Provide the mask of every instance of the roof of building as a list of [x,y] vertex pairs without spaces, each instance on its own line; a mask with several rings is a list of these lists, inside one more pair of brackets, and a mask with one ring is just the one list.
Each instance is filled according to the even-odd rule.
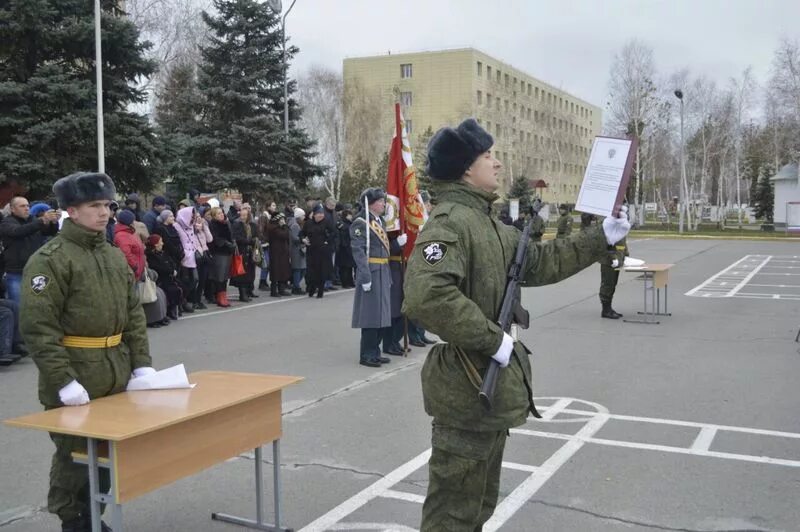
[[800,176],[800,167],[797,162],[788,164],[781,168],[779,172],[769,180],[774,181],[788,181],[790,180],[797,181]]

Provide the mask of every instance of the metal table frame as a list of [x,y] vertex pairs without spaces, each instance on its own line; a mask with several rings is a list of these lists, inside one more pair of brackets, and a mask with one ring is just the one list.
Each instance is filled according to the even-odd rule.
[[[672,316],[668,311],[668,284],[664,284],[664,311],[661,313],[661,307],[660,288],[656,288],[655,284],[655,271],[642,271],[644,286],[644,305],[643,310],[636,313],[645,317],[642,319],[624,319],[623,321],[629,323],[654,324],[661,324],[655,316]],[[650,300],[651,304],[648,312],[648,291],[650,294]]]
[[[103,440],[98,440],[94,438],[87,438],[87,459],[73,458],[75,462],[87,465],[89,478],[91,526],[92,532],[101,532],[101,503],[111,506],[111,526],[114,532],[123,532],[122,511],[122,505],[117,502],[114,497],[116,444],[109,440],[109,454],[108,459],[100,458],[98,454],[98,442]],[[274,513],[275,525],[264,522],[264,499],[262,450],[261,445],[255,449],[255,470],[256,520],[220,513],[212,513],[211,518],[218,521],[231,523],[257,530],[276,532],[293,532],[292,528],[285,528],[280,525],[281,519],[280,438],[272,441],[273,453]],[[109,469],[111,489],[109,493],[100,493],[99,472],[101,468]]]

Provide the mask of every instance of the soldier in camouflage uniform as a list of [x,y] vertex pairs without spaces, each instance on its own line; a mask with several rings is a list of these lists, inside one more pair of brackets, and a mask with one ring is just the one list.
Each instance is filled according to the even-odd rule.
[[[133,275],[122,252],[107,242],[105,232],[110,213],[109,206],[115,195],[115,186],[106,174],[79,173],[61,179],[52,187],[61,207],[69,214],[60,233],[36,252],[28,261],[23,272],[21,331],[39,370],[39,398],[45,409],[82,405],[101,397],[124,391],[130,377],[152,373],[144,313],[134,286]],[[82,438],[51,434],[56,450],[52,460],[47,509],[61,518],[63,532],[91,531],[87,467],[72,462],[71,451],[86,449],[86,440]],[[101,470],[101,490],[108,487],[108,470]],[[103,530],[111,530],[103,524]]]
[[560,216],[557,223],[557,231],[556,238],[559,239],[565,238],[571,235],[573,220],[568,207],[562,204],[559,208]]
[[618,281],[620,273],[620,269],[624,264],[624,260],[629,254],[626,239],[622,239],[613,246],[609,246],[607,255],[600,261],[601,267],[601,283],[599,291],[599,298],[602,306],[601,317],[611,319],[618,319],[624,316],[620,313],[616,312],[612,307],[612,301]]
[[[491,517],[497,502],[503,453],[509,429],[524,424],[533,409],[531,368],[526,348],[501,330],[496,321],[505,290],[507,276],[521,233],[492,217],[492,205],[497,199],[499,162],[490,152],[494,139],[471,118],[456,128],[443,128],[432,137],[428,147],[428,173],[434,180],[437,203],[417,240],[407,270],[404,312],[443,339],[431,349],[421,373],[425,411],[433,417],[432,454],[429,463],[429,488],[423,508],[421,531],[477,531]],[[567,239],[532,244],[523,280],[530,286],[555,283],[580,271],[605,256],[607,244],[623,238],[629,228],[626,222],[609,219],[605,230],[598,227]],[[482,377],[492,358],[502,365],[492,411],[487,413],[479,402],[478,393]]]

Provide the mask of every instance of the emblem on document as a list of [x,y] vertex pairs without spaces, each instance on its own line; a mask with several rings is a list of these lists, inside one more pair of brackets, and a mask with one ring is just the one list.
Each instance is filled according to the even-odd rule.
[[440,242],[432,242],[423,248],[423,254],[425,262],[432,266],[433,266],[442,261],[446,254],[447,250],[447,245]]
[[614,158],[616,154],[616,150],[615,148],[611,148],[610,150],[609,148],[608,155],[609,159],[613,159]]

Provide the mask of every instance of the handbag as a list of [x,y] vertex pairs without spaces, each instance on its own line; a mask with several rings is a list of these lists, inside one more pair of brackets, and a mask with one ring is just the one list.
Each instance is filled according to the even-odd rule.
[[253,246],[253,260],[254,264],[261,265],[264,257],[262,248],[259,240],[255,238]]
[[234,253],[232,257],[230,269],[230,276],[235,277],[240,276],[245,274],[245,270],[242,256],[237,249]]
[[149,304],[157,301],[158,296],[156,284],[149,276],[147,268],[145,269],[142,281],[137,282],[137,289],[140,301],[143,304]]

